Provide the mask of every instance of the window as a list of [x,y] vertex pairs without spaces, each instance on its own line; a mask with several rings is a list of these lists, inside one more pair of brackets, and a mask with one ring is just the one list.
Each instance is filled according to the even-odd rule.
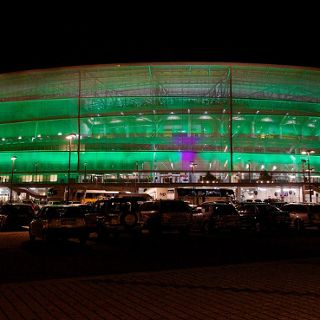
[[[54,175],[50,175],[49,180],[51,182],[56,182],[58,179],[58,177],[55,173]],[[41,177],[41,178],[42,179],[37,181],[43,181],[43,176],[42,175],[38,176]]]
[[[38,182],[42,182],[43,180],[43,175],[40,175],[36,174],[38,175],[33,176],[33,181]],[[52,180],[55,181],[57,180]]]
[[140,208],[141,211],[156,211],[158,208],[157,204],[154,202],[149,202],[147,203],[143,203]]
[[252,214],[252,215],[256,213],[256,209],[255,206],[253,206],[245,205],[244,207],[243,205],[243,210],[244,210],[246,214]]
[[25,175],[21,177],[23,183],[24,182],[32,182],[33,180],[33,176],[31,175]]
[[0,178],[0,182],[5,182],[9,181],[9,176],[1,175]]
[[222,216],[232,215],[233,213],[233,207],[224,205],[220,205],[222,206],[215,206],[215,213],[218,215],[224,215]]

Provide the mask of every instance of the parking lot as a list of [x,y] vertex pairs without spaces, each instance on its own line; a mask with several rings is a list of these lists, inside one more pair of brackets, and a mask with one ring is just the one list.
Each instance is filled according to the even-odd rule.
[[165,233],[158,237],[152,237],[148,234],[144,234],[138,239],[125,234],[115,237],[111,237],[105,242],[98,242],[94,232],[85,246],[81,245],[78,239],[65,241],[47,242],[39,240],[30,243],[27,231],[0,233],[0,282],[24,281],[44,279],[120,273],[157,271],[162,270],[197,267],[237,264],[254,262],[275,261],[286,259],[320,257],[320,236],[317,230],[309,230],[301,234],[292,233],[252,234],[243,233],[235,235],[230,232],[223,232],[213,235],[204,235],[198,232],[194,232],[186,236],[177,232]]
[[122,235],[116,238],[110,237],[106,243],[97,242],[94,233],[85,246],[79,244],[79,239],[49,243],[39,240],[30,243],[27,231],[0,233],[0,267],[1,277],[0,290],[2,297],[0,301],[0,319],[300,319],[319,319],[320,308],[318,303],[320,282],[319,262],[320,254],[320,236],[317,230],[309,230],[303,234],[272,234],[259,235],[246,233],[235,236],[228,232],[212,235],[203,235],[199,233],[192,233],[188,236],[182,236],[178,233],[167,233],[155,238],[145,234],[139,239],[133,239],[127,235]]

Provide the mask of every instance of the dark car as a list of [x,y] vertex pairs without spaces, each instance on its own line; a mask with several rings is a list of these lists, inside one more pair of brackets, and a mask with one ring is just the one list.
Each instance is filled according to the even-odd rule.
[[28,226],[31,221],[35,216],[35,212],[32,206],[27,204],[5,204],[0,207],[0,231],[7,230],[11,230],[18,229],[25,226]]
[[287,204],[287,202],[281,201],[280,201],[277,199],[266,199],[262,202],[278,207],[280,209],[282,209],[283,206]]
[[51,240],[75,238],[79,239],[82,244],[86,242],[89,236],[89,231],[85,219],[86,212],[81,206],[59,205],[56,206],[52,205],[42,207],[35,217],[30,223],[29,230],[29,236],[31,241],[35,240],[36,237],[44,240]]
[[144,198],[138,197],[122,197],[120,198],[113,198],[105,200],[99,200],[93,205],[91,215],[96,215],[97,231],[97,235],[100,240],[105,239],[111,234],[117,235],[124,232],[129,233],[136,233],[142,230],[141,229],[138,211],[139,205],[144,202]]
[[237,204],[236,207],[240,215],[241,226],[246,229],[250,229],[258,232],[262,231],[281,230],[286,230],[290,227],[291,221],[290,216],[288,212],[280,209],[275,206],[269,204],[263,203],[259,203],[247,202]]
[[290,215],[291,221],[291,225],[295,230],[299,232],[306,228],[312,227],[316,227],[320,228],[320,205],[311,203],[292,203],[284,205],[282,209],[287,211]]
[[150,233],[155,234],[161,233],[163,231],[174,230],[179,231],[182,233],[187,233],[191,229],[192,225],[192,208],[185,202],[181,200],[156,200],[154,201],[149,201],[141,204],[139,212],[141,227],[149,231]]
[[240,230],[240,217],[234,205],[230,203],[212,202],[205,202],[201,204],[201,211],[197,210],[197,211],[193,213],[193,217],[194,227],[200,230],[205,233],[213,233],[214,231],[225,230]]

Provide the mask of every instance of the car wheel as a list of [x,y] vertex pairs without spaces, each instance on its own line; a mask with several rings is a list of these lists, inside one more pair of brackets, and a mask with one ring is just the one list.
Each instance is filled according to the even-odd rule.
[[137,214],[131,213],[127,213],[123,215],[122,214],[121,220],[121,224],[127,227],[134,227],[137,223],[138,219],[136,215]]

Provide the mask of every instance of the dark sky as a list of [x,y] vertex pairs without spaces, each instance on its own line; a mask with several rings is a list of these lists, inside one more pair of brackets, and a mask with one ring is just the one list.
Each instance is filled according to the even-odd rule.
[[0,27],[4,31],[1,36],[0,65],[0,73],[21,70],[68,66],[113,63],[155,62],[230,62],[259,63],[320,67],[320,55],[318,29],[317,23],[311,16],[309,24],[295,16],[285,19],[281,17],[269,15],[263,18],[253,14],[234,19],[224,14],[218,20],[214,14],[193,19],[191,7],[188,16],[183,16],[181,19],[167,15],[157,18],[149,13],[142,19],[138,17],[122,20],[120,16],[115,19],[103,18],[95,16],[91,19],[77,19],[67,20],[56,16],[53,20],[44,16],[39,19],[35,19],[28,16],[18,19],[13,27],[12,21],[8,22],[2,22]]

